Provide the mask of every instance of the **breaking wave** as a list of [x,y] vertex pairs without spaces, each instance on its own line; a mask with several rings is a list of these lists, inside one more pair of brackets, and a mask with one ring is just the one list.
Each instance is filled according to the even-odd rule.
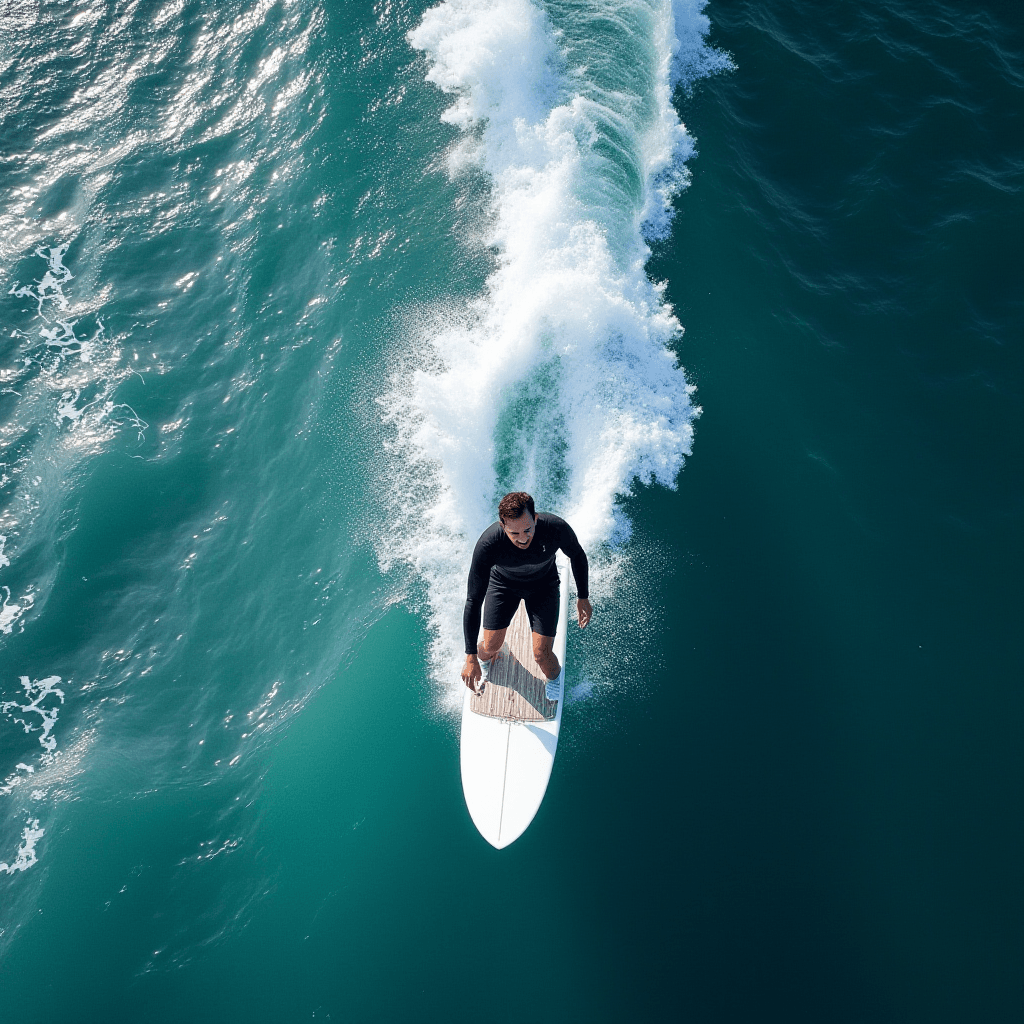
[[507,490],[522,488],[534,493],[539,507],[567,517],[596,564],[595,597],[606,601],[618,587],[630,525],[616,503],[639,481],[675,487],[700,411],[674,349],[683,332],[658,283],[646,276],[649,242],[669,232],[673,198],[688,182],[687,162],[695,145],[671,102],[675,87],[731,66],[728,56],[708,46],[704,0],[573,4],[544,8],[526,0],[450,0],[429,10],[407,38],[429,63],[428,80],[453,99],[441,118],[460,133],[446,160],[449,175],[482,174],[490,195],[477,244],[491,248],[495,263],[481,295],[466,304],[439,304],[415,325],[418,342],[401,359],[381,408],[392,433],[389,473],[391,531],[379,546],[382,567],[406,563],[424,583],[432,636],[431,663],[443,706],[457,707],[465,576],[474,539],[495,516],[496,499]]

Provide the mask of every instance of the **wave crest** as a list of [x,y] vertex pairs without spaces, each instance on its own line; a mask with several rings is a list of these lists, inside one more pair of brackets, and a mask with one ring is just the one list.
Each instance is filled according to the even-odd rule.
[[[400,358],[391,392],[379,400],[393,432],[390,450],[391,530],[378,546],[382,566],[405,562],[425,581],[432,634],[432,669],[448,706],[457,707],[461,612],[469,557],[478,533],[494,519],[497,498],[509,489],[529,489],[542,507],[569,519],[593,559],[629,537],[629,525],[616,503],[638,480],[672,487],[691,447],[698,408],[672,347],[683,332],[659,285],[645,274],[649,239],[669,229],[672,196],[688,182],[685,164],[695,149],[670,100],[675,82],[727,66],[728,58],[707,47],[703,3],[619,4],[615,33],[599,30],[609,8],[588,3],[561,12],[562,26],[529,0],[450,0],[428,11],[407,39],[430,61],[427,79],[454,98],[442,117],[462,133],[447,159],[451,175],[473,167],[485,173],[491,195],[481,240],[497,257],[482,294],[462,308],[438,306],[414,325],[417,343]],[[620,571],[601,572],[603,586],[614,591]],[[623,562],[607,558],[609,571]]]

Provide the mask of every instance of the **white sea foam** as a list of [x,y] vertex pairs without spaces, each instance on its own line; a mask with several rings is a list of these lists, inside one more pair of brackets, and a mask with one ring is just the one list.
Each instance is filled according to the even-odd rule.
[[[26,733],[31,733],[38,728],[40,732],[39,742],[47,753],[52,753],[56,746],[56,740],[51,733],[58,716],[58,705],[64,703],[65,692],[56,685],[61,682],[60,676],[51,676],[34,682],[27,676],[21,676],[20,681],[27,704],[18,700],[0,701],[0,712],[8,716],[15,722],[21,725]],[[45,703],[51,697],[56,699],[47,707]],[[38,716],[38,720],[32,716]]]
[[11,589],[6,586],[1,586],[2,598],[0,598],[0,633],[11,634],[18,623],[25,613],[34,606],[34,595],[28,591],[16,600],[12,600]]
[[29,819],[22,831],[21,843],[16,852],[14,860],[10,863],[0,862],[0,871],[9,874],[25,871],[37,862],[36,844],[45,833],[45,829],[41,828],[38,819]]
[[[117,389],[134,371],[119,340],[108,336],[95,299],[73,300],[69,286],[75,277],[64,262],[69,243],[35,248],[35,255],[45,263],[41,277],[26,285],[14,280],[7,293],[6,312],[14,312],[14,299],[30,300],[21,313],[34,315],[26,327],[9,332],[17,347],[13,364],[5,372],[3,393],[13,394],[16,399],[0,440],[0,487],[11,484],[0,497],[0,570],[10,569],[21,548],[31,548],[35,537],[48,535],[63,510],[58,494],[81,457],[99,453],[125,426],[141,441],[147,426],[130,405],[113,400]],[[52,579],[17,582],[5,572],[0,583],[0,635],[24,629],[31,610]]]
[[7,294],[31,299],[37,303],[37,316],[44,317],[44,304],[49,300],[59,311],[67,310],[70,304],[62,286],[74,278],[62,261],[69,247],[69,242],[47,249],[39,247],[35,253],[46,261],[47,269],[42,278],[31,285],[21,285],[15,281]]
[[[428,79],[453,98],[442,119],[460,130],[460,138],[449,154],[449,173],[485,172],[491,198],[481,241],[498,254],[483,294],[463,308],[437,307],[417,323],[420,344],[402,359],[382,406],[393,431],[391,531],[379,547],[383,567],[404,561],[425,581],[433,636],[432,667],[446,705],[456,707],[466,571],[475,537],[495,516],[496,497],[518,487],[533,492],[540,507],[565,515],[596,562],[594,592],[607,596],[619,583],[621,558],[610,550],[629,537],[629,526],[615,504],[639,480],[672,487],[691,445],[698,409],[672,348],[683,331],[658,285],[645,273],[649,239],[669,229],[672,196],[688,181],[685,163],[694,146],[670,101],[675,80],[724,68],[729,59],[707,47],[703,2],[618,3],[624,20],[640,27],[629,38],[607,38],[588,53],[570,44],[540,8],[527,0],[451,0],[429,10],[408,39],[429,61]],[[580,3],[573,18],[607,16],[608,8]],[[587,60],[606,68],[619,62],[618,73],[601,77],[588,72]]]
[[[59,676],[51,676],[35,681],[22,675],[19,680],[24,693],[19,699],[0,701],[0,713],[28,734],[37,733],[42,750],[38,759],[38,767],[19,761],[0,785],[0,796],[12,796],[17,788],[31,779],[34,785],[27,799],[38,802],[45,797],[58,760],[56,737],[52,733],[58,717],[58,707],[64,703],[65,693],[58,685],[62,681]],[[23,872],[37,863],[36,845],[45,832],[38,818],[30,818],[22,829],[21,842],[11,862],[0,862],[0,873],[12,874]]]

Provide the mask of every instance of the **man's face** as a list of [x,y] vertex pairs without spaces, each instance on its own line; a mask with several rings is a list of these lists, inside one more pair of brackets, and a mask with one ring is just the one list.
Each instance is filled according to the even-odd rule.
[[502,520],[502,526],[507,536],[516,547],[522,549],[527,549],[535,537],[536,518],[530,515],[529,511],[524,511],[522,516],[514,520]]

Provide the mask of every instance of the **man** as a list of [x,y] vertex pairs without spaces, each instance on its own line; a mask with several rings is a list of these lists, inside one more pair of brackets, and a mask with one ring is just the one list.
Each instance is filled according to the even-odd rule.
[[[476,544],[470,569],[464,616],[464,628],[467,658],[461,676],[473,693],[482,693],[493,659],[501,650],[505,635],[521,599],[525,599],[527,614],[531,620],[533,652],[538,665],[550,681],[557,680],[562,668],[553,650],[559,607],[559,580],[555,564],[556,553],[560,548],[570,559],[578,593],[577,609],[580,628],[585,628],[593,615],[588,595],[588,560],[572,528],[556,515],[535,512],[534,499],[525,492],[511,492],[502,498],[498,506],[499,520],[484,531]],[[477,644],[483,604],[483,641]],[[550,684],[547,698],[555,699]]]

